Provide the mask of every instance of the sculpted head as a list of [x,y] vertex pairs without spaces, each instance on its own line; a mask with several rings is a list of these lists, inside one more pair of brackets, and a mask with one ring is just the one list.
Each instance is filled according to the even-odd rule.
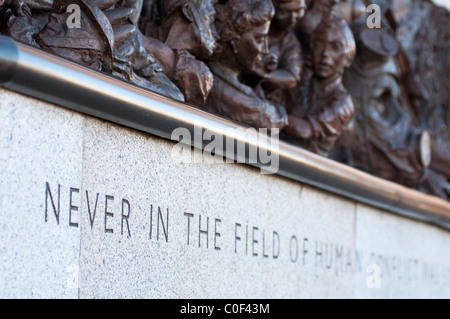
[[264,54],[268,53],[267,37],[270,26],[270,22],[274,15],[275,11],[271,0],[230,0],[223,5],[217,6],[216,25],[219,35],[219,41],[221,46],[228,49],[234,55],[234,59],[241,68],[247,71],[254,71],[259,64],[260,66]]
[[299,19],[303,17],[307,8],[306,4],[306,0],[272,0],[275,8],[275,15],[273,19],[272,23],[282,30],[287,31],[291,31],[295,26],[299,20]]
[[317,77],[324,79],[330,78],[337,74],[343,74],[345,68],[349,67],[355,56],[356,50],[356,46],[352,31],[351,30],[344,20],[334,15],[330,15],[322,20],[322,21],[312,34],[311,44],[314,72]]

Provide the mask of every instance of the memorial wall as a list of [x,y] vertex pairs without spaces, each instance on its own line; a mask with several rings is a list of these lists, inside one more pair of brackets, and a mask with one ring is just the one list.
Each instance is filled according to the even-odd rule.
[[280,176],[261,174],[259,169],[236,163],[194,163],[179,163],[173,150],[176,143],[77,113],[5,90],[1,90],[1,116],[4,124],[1,131],[1,232],[0,293],[3,298],[448,298],[450,294],[450,258],[447,252],[450,241],[448,230],[372,207]]
[[0,136],[0,298],[450,298],[450,177],[449,102],[447,88],[447,60],[449,12],[426,1],[316,1],[288,0],[168,1],[94,0],[0,1],[0,10]]

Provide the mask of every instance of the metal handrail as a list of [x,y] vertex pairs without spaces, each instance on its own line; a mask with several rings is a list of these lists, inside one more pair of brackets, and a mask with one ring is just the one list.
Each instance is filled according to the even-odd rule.
[[[242,130],[241,125],[186,104],[178,102],[141,88],[104,73],[96,71],[25,44],[17,42],[8,37],[0,36],[0,86],[92,116],[106,120],[167,139],[174,140],[171,133],[177,128],[186,128],[194,136],[200,122],[203,130],[210,130],[226,137],[233,129],[233,139],[244,144],[248,147],[254,146],[277,153],[279,160],[279,168],[277,174],[348,198],[392,212],[436,225],[450,230],[450,203],[442,199],[373,176],[348,166],[315,154],[282,141],[276,149],[271,144]],[[236,155],[225,148],[215,150],[216,154],[236,160]],[[260,161],[253,163],[246,157],[245,162],[256,167],[264,166]],[[191,145],[202,149],[206,144],[197,145],[192,138]]]

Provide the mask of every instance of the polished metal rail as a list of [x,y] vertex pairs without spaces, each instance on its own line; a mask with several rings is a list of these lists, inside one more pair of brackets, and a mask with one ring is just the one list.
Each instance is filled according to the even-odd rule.
[[[255,147],[273,152],[272,155],[278,155],[279,163],[277,174],[367,204],[409,217],[450,229],[450,203],[442,199],[419,192],[379,178],[280,141],[278,148],[256,133],[253,137],[250,131],[239,130],[242,126],[231,121],[211,114],[186,104],[177,102],[120,80],[106,74],[98,72],[27,45],[16,42],[8,37],[0,36],[0,86],[92,116],[106,120],[167,139],[175,140],[171,133],[177,128],[186,128],[192,135],[191,143],[194,147],[205,148],[205,141],[200,144],[194,142],[200,124],[203,132],[208,130],[224,137],[232,137],[236,142],[245,144],[247,148]],[[225,147],[215,149],[216,154],[236,160],[236,154]],[[264,163],[259,160],[255,163],[246,157],[244,162],[257,167],[264,167]]]

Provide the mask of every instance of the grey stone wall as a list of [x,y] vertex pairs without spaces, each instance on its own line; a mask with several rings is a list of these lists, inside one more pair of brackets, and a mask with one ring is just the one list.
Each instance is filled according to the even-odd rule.
[[339,298],[450,298],[450,233],[442,229],[377,209],[274,175],[262,175],[258,169],[239,164],[178,163],[172,142],[83,115],[9,91],[0,89],[0,298]]

